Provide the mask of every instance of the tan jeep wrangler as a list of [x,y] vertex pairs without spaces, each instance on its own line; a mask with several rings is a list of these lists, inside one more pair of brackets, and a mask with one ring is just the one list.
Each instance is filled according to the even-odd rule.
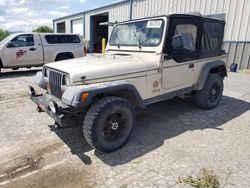
[[174,14],[175,15],[153,17],[119,23],[114,25],[106,50],[107,54],[103,56],[88,56],[81,58],[52,63],[45,65],[42,72],[37,73],[36,81],[39,86],[47,90],[43,95],[37,95],[33,87],[30,87],[31,98],[38,106],[38,111],[45,111],[55,120],[55,124],[61,127],[83,124],[83,134],[87,142],[94,148],[103,152],[113,151],[123,146],[129,138],[135,123],[135,107],[145,108],[149,104],[172,98],[176,96],[192,96],[197,106],[203,109],[213,109],[220,103],[223,91],[223,80],[227,75],[225,63],[227,56],[222,48],[225,21],[218,19],[194,15]]

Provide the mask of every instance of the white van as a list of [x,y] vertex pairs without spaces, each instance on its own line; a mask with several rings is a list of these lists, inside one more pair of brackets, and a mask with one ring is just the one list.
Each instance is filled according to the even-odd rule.
[[16,33],[7,37],[7,38],[0,42],[0,72],[2,68],[11,68],[15,70],[22,67],[26,67],[28,68],[33,67],[42,66],[47,63],[57,61],[74,58],[81,57],[85,56],[84,50],[84,46],[80,36],[76,34],[66,34],[44,33]]

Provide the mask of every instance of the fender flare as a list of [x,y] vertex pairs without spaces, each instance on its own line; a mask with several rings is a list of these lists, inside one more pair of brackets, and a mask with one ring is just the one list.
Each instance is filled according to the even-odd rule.
[[201,71],[199,76],[198,81],[195,87],[195,90],[201,90],[203,87],[207,79],[208,75],[212,69],[219,67],[223,67],[223,74],[224,78],[226,76],[227,78],[227,71],[225,62],[220,60],[215,60],[217,61],[213,61],[208,63],[204,65]]
[[0,68],[4,68],[2,60],[2,58],[0,58]]
[[72,57],[73,58],[75,58],[76,57],[74,53],[75,52],[69,51],[64,51],[66,52],[62,51],[64,52],[60,52],[56,54],[55,53],[54,61],[56,61],[57,57],[63,55],[67,54],[68,55]]
[[[132,84],[126,83],[107,83],[107,84],[88,86],[85,85],[81,87],[77,86],[68,87],[63,94],[62,98],[62,102],[70,106],[77,107],[86,107],[90,105],[95,97],[99,95],[107,94],[119,96],[125,98],[131,103],[135,106],[139,106],[140,107],[145,108],[145,104],[142,98],[137,90]],[[84,93],[88,92],[90,94],[85,102],[81,101],[81,97],[83,93]],[[128,96],[132,96],[128,98],[125,97]]]

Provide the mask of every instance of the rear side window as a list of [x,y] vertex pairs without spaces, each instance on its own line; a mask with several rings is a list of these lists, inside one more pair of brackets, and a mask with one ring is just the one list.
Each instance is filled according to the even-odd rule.
[[79,43],[81,42],[79,36],[77,35],[46,35],[45,38],[47,42],[47,43],[52,44],[58,44],[73,43]]
[[204,22],[203,25],[203,32],[201,42],[201,56],[206,57],[214,56],[215,55],[219,55],[222,45],[224,29],[224,24],[223,24],[219,22],[214,22],[210,21],[208,22]]

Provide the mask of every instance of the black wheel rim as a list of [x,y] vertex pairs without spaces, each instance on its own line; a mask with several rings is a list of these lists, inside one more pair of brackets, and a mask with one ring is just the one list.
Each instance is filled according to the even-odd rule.
[[105,140],[110,141],[116,141],[120,139],[126,132],[127,124],[128,122],[124,113],[120,111],[114,111],[116,112],[112,112],[107,118],[104,125],[103,130],[103,136]]
[[217,101],[220,95],[220,90],[221,90],[219,86],[217,84],[213,84],[210,89],[209,92],[209,101],[212,103],[218,102]]

